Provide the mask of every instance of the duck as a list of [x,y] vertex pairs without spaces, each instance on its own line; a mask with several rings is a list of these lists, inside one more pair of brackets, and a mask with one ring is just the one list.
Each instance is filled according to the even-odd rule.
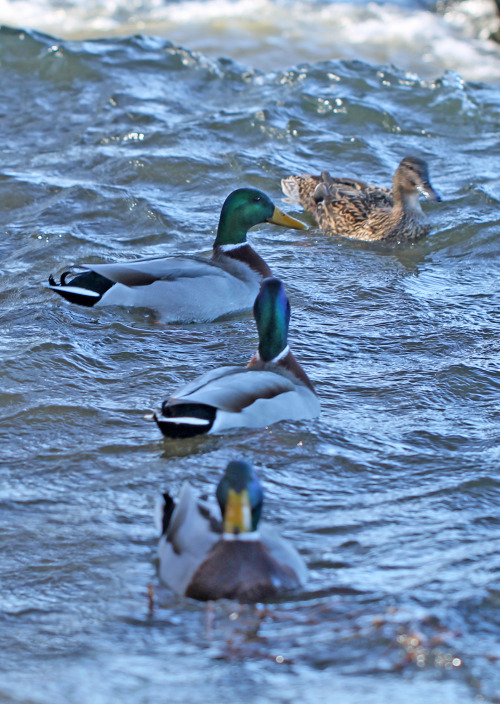
[[155,522],[161,535],[158,547],[160,581],[177,594],[204,602],[222,599],[232,599],[247,603],[259,602],[277,597],[283,593],[303,587],[308,579],[308,571],[303,559],[293,546],[271,527],[260,522],[264,497],[264,490],[251,463],[242,458],[229,462],[215,491],[221,517],[217,516],[208,502],[198,499],[189,483],[184,481],[177,501],[166,491],[156,505]]
[[266,426],[282,420],[299,420],[317,417],[320,411],[320,404],[310,379],[291,351],[287,341],[290,316],[290,305],[282,281],[272,276],[262,281],[253,309],[259,337],[258,349],[246,366],[225,366],[208,371],[175,391],[162,405],[161,409],[145,417],[155,420],[163,435],[170,438],[187,438],[203,434],[220,433],[232,428],[256,428]]
[[353,239],[372,241],[386,240],[399,241],[416,240],[428,234],[431,228],[420,206],[419,194],[438,203],[441,199],[430,183],[428,167],[425,161],[415,156],[405,156],[394,173],[392,189],[374,186],[358,180],[346,178],[333,178],[326,169],[318,176],[311,175],[291,176],[283,179],[281,183],[283,192],[293,201],[299,203],[314,216],[320,228],[329,233]]
[[114,305],[155,309],[164,322],[209,322],[228,314],[251,310],[262,279],[271,276],[270,268],[246,240],[247,232],[252,226],[266,222],[301,230],[307,225],[281,211],[264,192],[251,188],[241,188],[232,192],[223,203],[211,258],[192,255],[183,255],[105,264],[85,264],[82,271],[71,278],[72,270],[64,272],[58,282],[50,275],[48,287],[72,303],[89,307]]

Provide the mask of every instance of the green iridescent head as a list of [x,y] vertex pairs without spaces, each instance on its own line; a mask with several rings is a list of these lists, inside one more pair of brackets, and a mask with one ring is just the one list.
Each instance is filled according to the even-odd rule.
[[260,291],[254,303],[254,313],[259,335],[259,355],[263,361],[271,361],[284,350],[287,344],[287,340],[290,315],[290,305],[282,282],[276,278],[267,278],[262,281]]
[[234,460],[229,463],[223,476],[217,487],[216,496],[220,507],[224,525],[224,532],[235,534],[245,533],[257,530],[257,526],[261,515],[264,494],[262,486],[250,463],[243,460]]
[[272,202],[268,196],[260,190],[249,188],[243,188],[233,191],[226,199],[222,207],[215,246],[243,244],[246,240],[247,231],[253,226],[264,222],[268,222],[296,229],[307,229],[304,224],[280,211]]

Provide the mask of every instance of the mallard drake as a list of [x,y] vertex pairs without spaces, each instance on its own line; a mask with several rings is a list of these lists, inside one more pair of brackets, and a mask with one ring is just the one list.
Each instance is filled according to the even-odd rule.
[[307,579],[307,569],[299,553],[272,528],[259,523],[263,504],[264,490],[252,466],[243,459],[230,462],[215,492],[223,522],[212,513],[208,504],[197,501],[193,490],[187,481],[183,484],[177,504],[168,493],[163,495],[163,499],[156,513],[157,528],[162,532],[159,544],[159,573],[161,581],[178,594],[203,601],[226,598],[249,602],[256,602],[275,597],[282,593],[303,586]]
[[290,199],[301,204],[305,209],[313,214],[321,229],[344,237],[369,241],[392,239],[405,240],[417,239],[425,235],[430,231],[430,227],[422,210],[418,198],[420,194],[434,201],[442,200],[430,184],[427,164],[420,158],[408,156],[401,161],[394,175],[392,190],[373,186],[353,179],[333,178],[326,170],[319,176],[291,176],[282,180],[282,190]]
[[175,438],[183,438],[208,433],[218,433],[234,427],[252,428],[265,426],[283,420],[296,420],[315,417],[319,414],[320,404],[309,378],[290,350],[287,341],[290,312],[290,305],[281,281],[275,278],[265,278],[254,304],[254,313],[259,335],[258,350],[246,367],[225,366],[206,373],[174,392],[172,396],[162,404],[161,411],[152,414],[164,436]]
[[296,229],[306,229],[304,224],[280,211],[262,191],[243,187],[231,193],[223,204],[211,259],[186,255],[108,264],[84,265],[85,270],[67,281],[71,271],[62,273],[59,284],[50,275],[49,287],[71,302],[86,306],[119,305],[151,308],[157,310],[165,322],[201,322],[215,320],[223,315],[251,309],[262,279],[271,275],[269,267],[246,240],[247,230],[258,223],[268,222]]

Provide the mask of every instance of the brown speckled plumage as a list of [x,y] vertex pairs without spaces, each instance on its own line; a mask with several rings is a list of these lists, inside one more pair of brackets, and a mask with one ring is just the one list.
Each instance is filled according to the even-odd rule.
[[349,238],[369,241],[386,240],[406,240],[417,239],[427,234],[430,228],[418,200],[419,193],[430,199],[438,201],[439,197],[430,184],[427,166],[423,160],[415,157],[404,157],[394,175],[392,189],[377,187],[353,179],[333,178],[326,170],[319,176],[306,175],[302,176],[291,176],[282,180],[282,187],[285,194],[293,200],[299,203],[314,216],[321,228],[327,232]]

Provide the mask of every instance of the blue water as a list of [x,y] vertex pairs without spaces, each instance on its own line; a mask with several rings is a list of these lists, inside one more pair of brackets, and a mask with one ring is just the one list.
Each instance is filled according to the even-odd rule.
[[[380,65],[374,57],[292,61],[290,41],[270,20],[262,41],[287,57],[288,65],[263,67],[254,30],[249,32],[246,62],[232,54],[239,36],[216,56],[136,32],[136,36],[58,39],[31,31],[5,28],[0,32],[1,130],[0,195],[1,315],[0,624],[0,700],[16,702],[288,702],[406,702],[432,704],[499,701],[499,413],[500,327],[498,279],[500,97],[492,45],[462,40],[491,60],[480,65],[490,79],[466,78],[456,71],[419,75],[420,49],[408,44],[409,67]],[[222,201],[232,189],[248,184],[263,189],[285,210],[278,183],[287,174],[321,169],[386,185],[404,154],[424,156],[443,202],[422,204],[434,228],[428,238],[410,246],[389,247],[325,236],[312,225],[306,233],[261,226],[249,233],[253,245],[286,284],[293,308],[289,343],[316,386],[323,407],[320,419],[182,442],[166,442],[143,415],[200,371],[228,363],[244,364],[255,351],[257,336],[250,314],[211,324],[161,326],[152,311],[71,307],[42,286],[49,276],[74,263],[210,250]],[[265,517],[295,544],[311,569],[305,591],[258,610],[218,604],[213,632],[206,632],[204,606],[169,594],[157,581],[153,504],[159,492],[189,479],[199,492],[211,492],[228,460],[242,454],[254,463],[266,489]],[[213,19],[213,43],[232,30],[231,20],[221,36]],[[148,610],[148,584],[155,590],[155,610]],[[311,34],[303,51],[319,51]],[[275,23],[283,8],[266,6]],[[382,7],[396,21],[400,10]],[[63,34],[74,6],[60,23]],[[344,51],[358,52],[346,37]]]

